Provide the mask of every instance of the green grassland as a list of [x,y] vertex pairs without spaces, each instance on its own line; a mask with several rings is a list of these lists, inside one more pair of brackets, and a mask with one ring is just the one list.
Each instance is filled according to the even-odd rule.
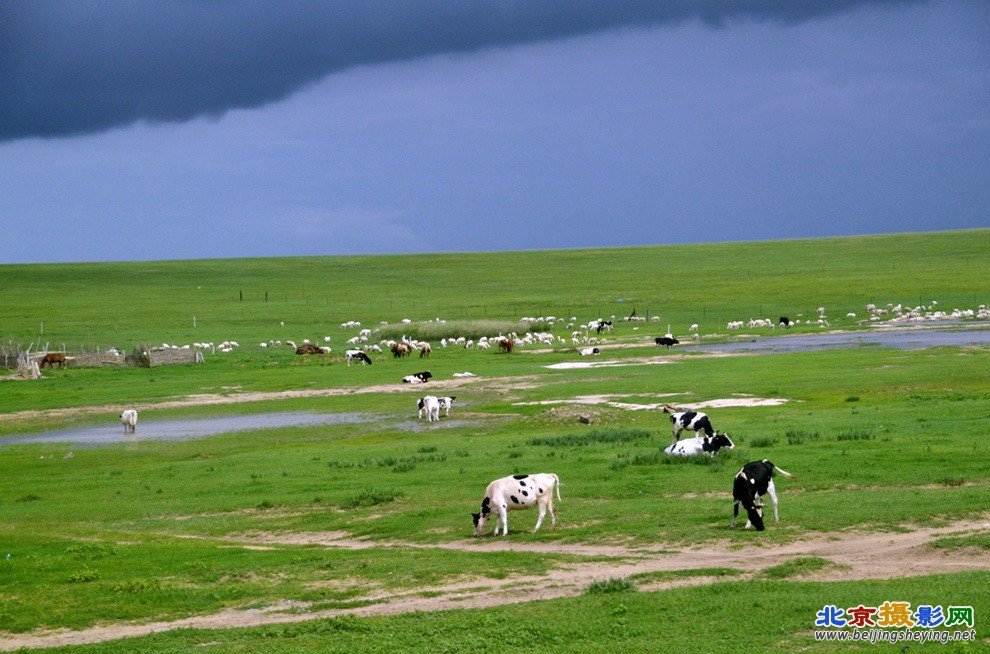
[[[538,576],[609,556],[566,552],[565,546],[766,548],[832,534],[895,532],[986,517],[990,504],[990,350],[984,347],[860,348],[754,356],[709,357],[656,350],[651,338],[698,322],[705,339],[726,340],[725,321],[782,315],[814,317],[824,305],[834,328],[858,329],[868,302],[967,308],[990,302],[990,230],[859,238],[550,252],[96,264],[0,266],[0,335],[7,344],[66,344],[68,350],[237,339],[242,347],[194,366],[47,369],[39,381],[0,380],[0,438],[58,427],[114,423],[122,406],[142,405],[138,438],[92,448],[53,443],[0,446],[0,635],[175,619],[290,603],[301,613],[387,602],[388,595]],[[744,644],[757,651],[848,651],[857,645],[813,642],[815,612],[824,606],[897,600],[974,606],[978,643],[911,645],[911,651],[987,651],[990,563],[967,572],[831,583],[826,574],[843,560],[782,560],[753,580],[724,569],[715,583],[656,591],[636,577],[581,596],[515,605],[380,617],[341,617],[242,629],[179,630],[126,641],[128,651],[416,652],[511,651],[735,652]],[[660,317],[660,323],[618,323],[602,357],[630,365],[584,369],[547,368],[580,359],[569,344],[512,353],[437,347],[437,340],[534,316],[623,317],[633,309]],[[513,552],[445,546],[469,541],[471,521],[487,482],[503,475],[545,471],[560,474],[559,526],[533,534],[534,513],[511,513],[509,540],[534,547]],[[605,394],[633,405],[751,396],[787,400],[776,406],[711,408],[714,425],[730,433],[738,446],[711,459],[671,460],[660,452],[670,440],[669,421],[657,411],[569,403],[577,397]],[[364,422],[251,430],[171,443],[140,439],[142,425],[160,419],[299,410],[363,415]],[[744,462],[767,457],[799,478],[779,481],[782,521],[761,533],[729,529],[732,475]],[[358,329],[340,330],[339,323],[354,319],[373,329],[409,317],[408,334],[429,334],[435,350],[428,362],[377,354],[373,366],[346,366],[339,354]],[[415,398],[438,389],[397,384],[401,376],[428,367],[440,382],[465,369],[479,375],[449,391],[458,398],[451,416],[434,425],[416,421]],[[918,557],[952,551],[986,559],[987,531],[942,538]],[[273,339],[322,340],[331,335],[332,355],[306,357],[256,344]],[[305,391],[241,404],[157,406],[203,394],[228,396]],[[325,547],[297,537],[337,532],[369,543],[366,549]],[[122,641],[62,648],[67,651],[122,651]],[[663,366],[641,363],[671,354]]]

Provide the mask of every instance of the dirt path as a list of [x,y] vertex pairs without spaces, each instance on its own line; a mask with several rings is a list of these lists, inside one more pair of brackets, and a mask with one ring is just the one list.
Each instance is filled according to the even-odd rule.
[[[839,565],[805,579],[836,580],[882,579],[973,570],[990,570],[990,558],[982,553],[928,548],[932,540],[952,534],[990,531],[990,517],[934,528],[922,528],[900,533],[845,533],[814,536],[788,544],[737,548],[726,542],[684,548],[660,546],[641,548],[551,543],[518,543],[509,538],[492,537],[426,545],[397,542],[386,543],[354,539],[342,532],[282,535],[252,534],[227,540],[233,545],[251,548],[291,544],[320,545],[330,548],[367,549],[378,547],[435,548],[480,552],[523,551],[608,558],[612,560],[568,564],[541,576],[516,576],[498,580],[485,578],[391,594],[376,592],[355,599],[375,602],[363,607],[305,612],[306,603],[287,601],[265,609],[235,610],[177,620],[135,624],[108,625],[77,631],[63,631],[0,636],[0,651],[97,643],[183,628],[218,629],[258,626],[340,616],[384,616],[416,611],[439,611],[460,608],[477,608],[580,595],[593,582],[651,572],[663,573],[714,568],[733,568],[744,571],[743,579],[798,557],[822,557]],[[640,586],[643,591],[713,583],[725,578],[693,576],[669,581],[660,581]]]

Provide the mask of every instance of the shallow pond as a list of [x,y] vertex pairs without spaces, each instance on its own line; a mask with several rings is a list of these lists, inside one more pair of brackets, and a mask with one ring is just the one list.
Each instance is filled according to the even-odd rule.
[[839,349],[871,346],[904,349],[917,349],[944,346],[990,345],[990,328],[925,328],[891,327],[867,331],[813,334],[778,335],[767,337],[754,336],[750,339],[718,344],[696,344],[686,340],[674,348],[699,351],[749,351],[769,353],[802,352],[823,349]]
[[350,413],[324,414],[304,412],[277,412],[256,414],[168,420],[139,420],[136,434],[123,434],[123,426],[117,420],[107,425],[84,427],[73,427],[45,432],[7,437],[0,437],[0,445],[31,443],[70,443],[82,445],[97,445],[113,443],[137,442],[144,440],[168,441],[193,439],[231,432],[298,426],[346,424],[355,424],[373,421],[374,417],[368,414]]

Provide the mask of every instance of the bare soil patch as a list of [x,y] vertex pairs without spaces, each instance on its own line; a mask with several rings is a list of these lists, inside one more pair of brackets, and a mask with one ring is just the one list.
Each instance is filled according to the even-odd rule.
[[[356,539],[343,532],[321,532],[301,534],[252,533],[226,540],[233,546],[252,547],[300,545],[355,549],[386,548],[433,548],[483,552],[526,551],[537,553],[564,553],[608,560],[568,564],[541,576],[516,576],[503,579],[468,579],[449,584],[388,594],[378,589],[359,599],[372,603],[354,608],[306,611],[307,604],[290,600],[262,609],[234,610],[177,620],[134,624],[106,625],[78,631],[63,631],[0,636],[0,651],[103,642],[181,628],[222,629],[294,622],[345,615],[378,616],[417,611],[439,611],[457,608],[477,608],[580,595],[592,582],[641,574],[724,568],[741,569],[745,578],[798,557],[818,557],[840,564],[819,575],[830,581],[895,578],[929,574],[990,569],[990,557],[960,549],[933,549],[929,543],[945,536],[990,531],[990,516],[979,519],[895,533],[861,533],[815,534],[789,544],[769,544],[754,531],[752,545],[739,547],[727,541],[687,547],[658,544],[646,547],[555,543],[519,543],[510,536],[460,540],[429,545]],[[719,577],[700,575],[646,584],[645,591],[719,582]]]

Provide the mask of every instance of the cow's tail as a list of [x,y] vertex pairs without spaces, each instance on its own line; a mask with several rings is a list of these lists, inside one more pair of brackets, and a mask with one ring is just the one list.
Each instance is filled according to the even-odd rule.
[[561,484],[559,478],[556,474],[553,474],[554,479],[556,483],[555,484],[556,492],[558,501],[559,500],[561,500],[560,493],[560,486]]
[[771,464],[775,470],[787,477],[791,479],[796,479],[796,476],[782,469],[775,465]]

